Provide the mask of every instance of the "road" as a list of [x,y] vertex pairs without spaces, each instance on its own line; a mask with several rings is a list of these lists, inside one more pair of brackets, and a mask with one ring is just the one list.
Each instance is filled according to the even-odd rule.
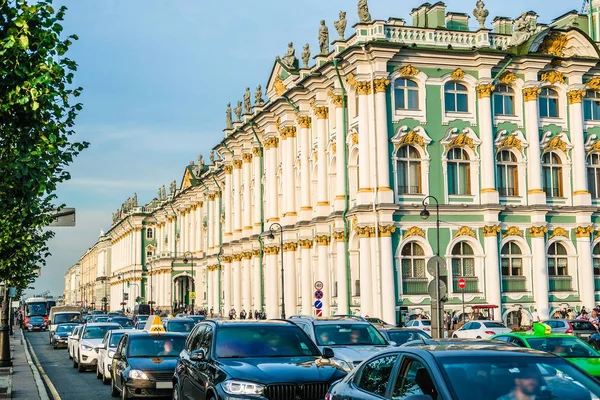
[[76,368],[72,368],[72,360],[68,359],[67,349],[59,349],[55,350],[48,344],[48,332],[33,332],[24,334],[32,346],[35,353],[44,370],[59,394],[62,400],[101,400],[112,399],[110,392],[110,385],[103,385],[101,381],[96,378],[95,370],[82,373],[79,373]]

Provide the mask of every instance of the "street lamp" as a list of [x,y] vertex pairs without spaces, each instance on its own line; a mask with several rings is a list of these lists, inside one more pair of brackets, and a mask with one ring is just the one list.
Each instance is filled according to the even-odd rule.
[[267,236],[268,239],[273,240],[275,237],[274,233],[279,231],[280,243],[281,267],[281,289],[282,297],[281,314],[281,318],[284,319],[286,318],[285,309],[285,287],[284,274],[283,251],[283,228],[280,224],[275,222],[270,225],[269,232]]
[[[187,265],[188,263],[188,254],[191,260],[192,279],[192,283],[195,290],[195,275],[193,261],[193,255],[194,254],[189,251],[188,251],[184,253],[183,263]],[[194,299],[190,299],[191,301],[191,314],[195,313],[194,312]],[[190,291],[188,285],[188,297]]]
[[[429,195],[422,200],[423,209],[420,213],[420,217],[424,220],[426,220],[430,217],[430,213],[427,209],[427,206],[430,205],[431,200],[435,201],[436,211],[436,234],[437,238],[436,243],[437,247],[436,254],[439,258],[440,252],[440,228],[439,207],[439,203],[436,197]],[[442,308],[441,291],[440,266],[439,261],[436,265],[435,276],[436,284],[437,306],[437,324],[438,328],[437,330],[438,338],[443,338],[443,321]]]
[[[122,300],[121,305],[122,303],[122,307],[123,313],[125,310],[125,306],[124,293],[125,295],[124,288],[124,279],[122,282]],[[122,280],[123,276],[124,275],[120,274],[117,276],[119,280]]]

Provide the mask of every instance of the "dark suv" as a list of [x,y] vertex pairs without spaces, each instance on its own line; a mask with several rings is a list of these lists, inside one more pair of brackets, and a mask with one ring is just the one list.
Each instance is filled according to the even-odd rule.
[[175,372],[173,399],[251,399],[292,400],[297,399],[310,400],[323,399],[330,385],[345,376],[345,372],[329,360],[330,351],[324,356],[306,334],[296,325],[286,321],[219,321],[212,320],[202,322],[193,329],[187,340],[185,348],[181,353]]

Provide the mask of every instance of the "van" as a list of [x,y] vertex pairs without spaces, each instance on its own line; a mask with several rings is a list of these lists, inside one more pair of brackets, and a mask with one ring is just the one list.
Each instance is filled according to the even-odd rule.
[[137,304],[134,309],[134,311],[133,315],[150,315],[151,311],[150,305],[146,304]]

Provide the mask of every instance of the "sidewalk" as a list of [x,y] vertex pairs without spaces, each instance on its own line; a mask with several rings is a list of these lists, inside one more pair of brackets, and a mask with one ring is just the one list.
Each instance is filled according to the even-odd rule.
[[[30,355],[26,355],[25,342],[22,331],[18,326],[14,326],[14,336],[11,337],[11,353],[13,360],[12,391],[12,398],[19,399],[23,399],[42,400],[38,391],[38,385],[45,392],[45,388]],[[35,369],[35,375],[32,369]],[[49,397],[45,396],[46,400]]]

